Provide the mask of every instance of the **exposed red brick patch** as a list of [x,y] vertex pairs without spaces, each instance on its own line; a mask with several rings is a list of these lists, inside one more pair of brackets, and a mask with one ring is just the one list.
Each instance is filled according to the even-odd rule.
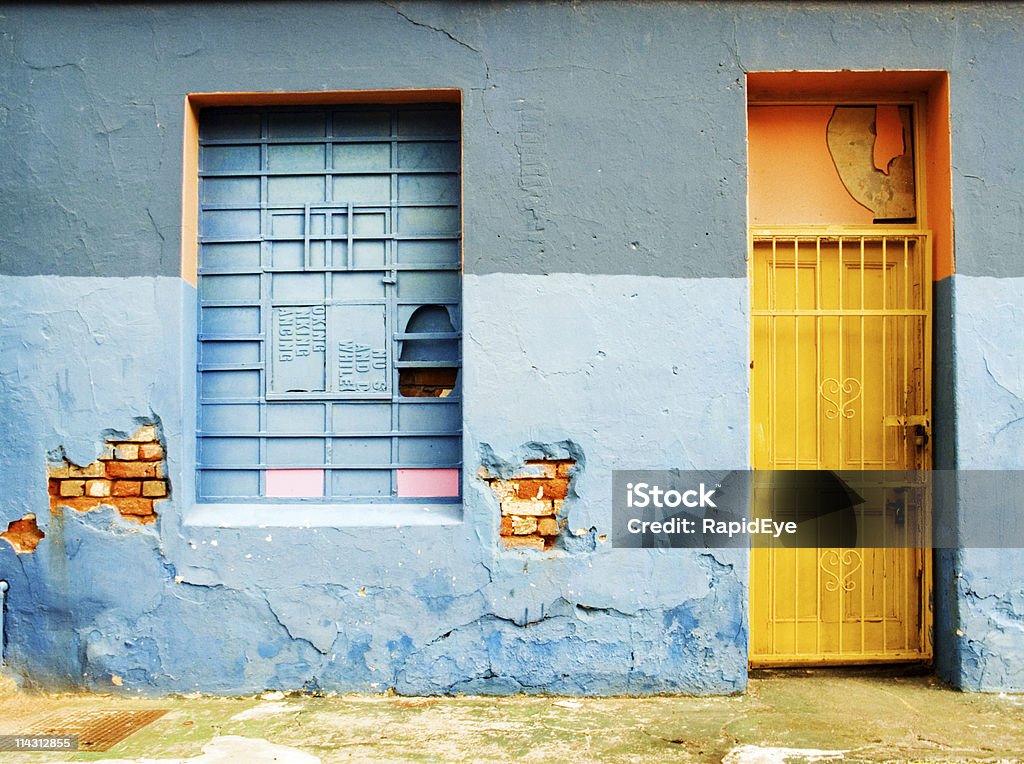
[[518,498],[525,499],[541,498],[558,499],[565,499],[568,487],[568,478],[548,478],[546,479],[527,479],[519,481],[517,493]]
[[0,537],[9,543],[14,549],[17,554],[33,553],[41,540],[45,537],[45,533],[38,527],[35,515],[30,513],[21,518],[10,522],[7,529],[4,533],[0,533]]
[[140,496],[142,483],[134,480],[118,480],[112,484],[112,495],[121,497]]
[[128,461],[111,461],[105,463],[107,467],[106,474],[112,478],[152,478],[157,476],[156,465],[150,462]]
[[480,468],[479,477],[485,481],[499,501],[501,509],[500,537],[505,548],[524,548],[547,549],[553,546],[565,522],[560,516],[564,502],[569,492],[571,478],[570,473],[575,464],[574,460],[539,460],[527,460],[523,468],[507,479],[492,475],[487,468]]
[[79,511],[91,511],[100,506],[112,506],[124,517],[145,524],[155,522],[154,502],[167,498],[171,488],[165,477],[164,459],[165,453],[156,425],[144,425],[130,438],[108,439],[102,453],[96,461],[86,466],[79,466],[68,462],[66,458],[48,466],[48,482],[51,512],[64,506]]

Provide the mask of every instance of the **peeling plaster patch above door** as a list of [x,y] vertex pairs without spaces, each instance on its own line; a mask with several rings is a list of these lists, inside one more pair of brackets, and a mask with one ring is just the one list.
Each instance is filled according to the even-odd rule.
[[906,153],[906,142],[904,138],[904,127],[899,107],[891,104],[881,104],[876,107],[875,122],[875,137],[873,149],[873,166],[888,176],[890,172],[890,165],[894,159],[901,157]]
[[900,220],[909,221],[916,218],[916,206],[910,112],[909,107],[898,107],[904,151],[899,155],[886,161],[887,173],[875,167],[877,159],[893,152],[893,141],[888,117],[882,117],[883,135],[879,142],[877,108],[870,106],[836,106],[826,131],[828,148],[844,186],[858,203],[874,212],[875,222]]

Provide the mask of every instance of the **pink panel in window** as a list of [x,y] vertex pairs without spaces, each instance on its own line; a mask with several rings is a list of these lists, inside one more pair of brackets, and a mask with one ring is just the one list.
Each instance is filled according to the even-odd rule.
[[459,485],[460,469],[398,469],[397,474],[397,492],[399,497],[416,498],[441,497],[457,497],[459,493]]
[[324,469],[268,469],[265,473],[265,496],[270,497],[288,498],[309,497],[321,497],[324,493]]

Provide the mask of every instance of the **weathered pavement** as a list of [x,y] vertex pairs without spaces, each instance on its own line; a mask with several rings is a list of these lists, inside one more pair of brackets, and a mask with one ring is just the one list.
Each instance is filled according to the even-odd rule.
[[130,699],[93,695],[36,695],[0,688],[0,733],[15,733],[43,714],[104,710],[159,708],[171,711],[104,753],[53,754],[0,752],[2,762],[118,761],[201,764],[279,762],[497,762],[517,760],[540,762],[726,762],[730,764],[817,761],[1024,761],[1024,695],[958,694],[934,678],[798,672],[752,678],[747,695],[731,697],[583,698],[529,697],[412,698],[377,696],[305,697],[270,693],[261,698],[178,697],[159,699]]

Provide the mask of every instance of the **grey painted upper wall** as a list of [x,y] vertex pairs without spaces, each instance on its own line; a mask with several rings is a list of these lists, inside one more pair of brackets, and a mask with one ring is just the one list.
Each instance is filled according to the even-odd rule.
[[943,69],[951,72],[957,271],[972,275],[1024,275],[1024,259],[1017,255],[1024,230],[1024,178],[1017,170],[1024,110],[1018,87],[1024,79],[1024,7],[1017,5],[674,3],[500,4],[496,3],[287,3],[240,5],[193,4],[87,8],[62,4],[6,6],[0,12],[0,272],[9,274],[173,275],[179,272],[182,105],[187,92],[455,87],[464,91],[466,272],[573,272],[704,277],[745,275],[746,180],[744,72],[780,69]]

